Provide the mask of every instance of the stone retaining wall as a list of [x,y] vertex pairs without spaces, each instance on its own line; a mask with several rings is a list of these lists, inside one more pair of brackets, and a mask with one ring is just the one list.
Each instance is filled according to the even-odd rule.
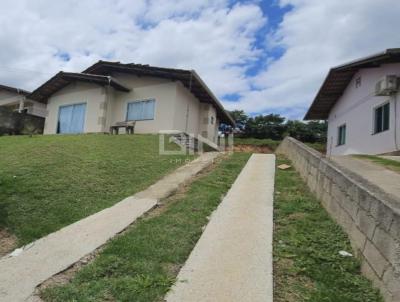
[[278,148],[276,152],[283,154],[291,160],[293,165],[329,213],[348,234],[355,253],[361,260],[363,274],[373,281],[374,285],[380,289],[382,294],[387,302],[400,302],[400,212],[397,204],[377,188],[367,182],[360,177],[355,175],[327,159],[320,153],[292,138],[287,137]]

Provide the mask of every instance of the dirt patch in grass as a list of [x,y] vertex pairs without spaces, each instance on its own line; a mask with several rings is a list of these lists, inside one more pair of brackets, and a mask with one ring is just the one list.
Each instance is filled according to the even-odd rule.
[[283,288],[287,288],[288,290],[276,292],[275,295],[275,299],[279,301],[290,302],[294,302],[303,301],[302,293],[297,290],[302,287],[303,287],[311,291],[316,287],[312,280],[304,276],[299,275],[293,270],[294,266],[294,260],[287,258],[283,258],[275,263],[275,269],[279,271],[285,270],[291,272],[286,275],[285,278],[279,278],[274,280],[275,284],[275,289]]
[[4,256],[11,252],[17,247],[18,241],[17,237],[12,234],[6,230],[4,229],[0,229],[0,257]]
[[287,219],[290,220],[296,220],[303,219],[305,218],[307,214],[305,213],[294,213],[289,215],[288,215]]
[[274,151],[279,145],[281,141],[278,141],[270,139],[264,139],[250,138],[246,138],[234,137],[234,145],[237,146],[243,145],[258,146],[265,146]]
[[84,257],[65,270],[53,276],[38,286],[35,291],[34,295],[39,299],[40,292],[45,289],[50,287],[59,286],[66,284],[76,275],[76,273],[86,265],[92,262],[101,251],[103,248],[103,246],[97,249]]
[[241,152],[260,153],[265,153],[269,154],[274,152],[267,146],[248,145],[235,145],[234,147],[234,151],[237,152]]

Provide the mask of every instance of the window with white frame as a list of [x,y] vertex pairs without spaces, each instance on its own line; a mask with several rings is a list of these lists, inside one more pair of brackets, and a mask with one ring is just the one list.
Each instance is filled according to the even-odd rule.
[[155,100],[153,99],[150,99],[146,100],[142,100],[128,103],[127,112],[127,118],[126,116],[127,121],[135,121],[146,120],[150,120],[154,119],[155,104]]
[[346,143],[346,124],[344,124],[340,126],[339,125],[338,129],[337,144],[338,146],[343,145]]
[[386,103],[374,109],[374,134],[379,133],[385,131],[389,129],[390,115],[390,103]]

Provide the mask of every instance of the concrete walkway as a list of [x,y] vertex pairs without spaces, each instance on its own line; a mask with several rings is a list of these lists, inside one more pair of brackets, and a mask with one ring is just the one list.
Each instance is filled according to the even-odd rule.
[[66,269],[83,257],[104,244],[110,239],[127,227],[139,217],[156,205],[159,199],[168,197],[182,184],[211,164],[219,153],[205,153],[194,161],[178,169],[151,186],[146,190],[127,198],[113,206],[66,227],[41,239],[26,247],[20,255],[15,257],[4,257],[0,259],[0,301],[9,302],[30,301],[34,300],[33,293],[36,287],[52,276]]
[[273,274],[272,251],[273,221],[273,200],[275,161],[275,155],[259,154],[254,154],[238,177],[227,195],[212,216],[204,232],[178,276],[178,281],[166,297],[166,301],[171,302],[273,302]]
[[387,159],[395,161],[400,162],[400,156],[378,156],[385,159]]
[[374,185],[390,196],[394,199],[400,201],[400,174],[390,170],[378,164],[370,162],[366,159],[360,159],[350,156],[336,156],[331,158],[334,161],[344,168],[352,172],[365,179],[373,185]]

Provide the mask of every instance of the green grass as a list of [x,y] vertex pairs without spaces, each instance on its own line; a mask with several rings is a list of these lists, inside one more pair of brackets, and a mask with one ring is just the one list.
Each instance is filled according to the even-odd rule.
[[[316,199],[309,191],[297,172],[292,169],[286,170],[277,169],[276,180],[275,210],[274,217],[275,223],[274,246],[274,265],[276,286],[275,291],[275,302],[299,302],[303,301],[322,302],[373,302],[382,301],[377,290],[373,289],[371,283],[360,274],[360,263],[355,257],[342,257],[337,253],[342,250],[351,252],[351,247],[347,236],[338,225],[334,222]],[[278,164],[291,163],[280,157]]]
[[275,150],[279,145],[281,141],[278,141],[270,139],[264,139],[250,138],[246,138],[234,137],[234,145],[245,145],[262,146],[266,146],[270,148],[271,150]]
[[112,240],[94,261],[85,267],[66,285],[45,289],[41,296],[47,301],[116,301],[143,302],[160,301],[174,282],[179,268],[185,261],[202,233],[202,227],[207,224],[207,218],[221,201],[222,196],[226,193],[245,164],[250,155],[237,153],[220,163],[211,171],[195,180],[181,198],[165,205],[166,209],[158,215],[145,219],[141,219],[124,234]]
[[382,158],[377,156],[369,155],[353,155],[356,157],[362,159],[366,159],[383,166],[393,171],[398,172],[400,173],[400,162],[393,160]]
[[121,135],[117,136],[101,135],[76,135],[74,136],[16,136],[0,137],[0,228],[6,228],[18,237],[19,245],[25,244],[61,228],[71,223],[112,205],[124,198],[144,189],[178,166],[185,163],[186,156],[159,156],[158,151],[158,135]]
[[326,143],[321,143],[315,142],[317,143],[304,143],[308,146],[316,150],[321,153],[325,154],[326,152]]

